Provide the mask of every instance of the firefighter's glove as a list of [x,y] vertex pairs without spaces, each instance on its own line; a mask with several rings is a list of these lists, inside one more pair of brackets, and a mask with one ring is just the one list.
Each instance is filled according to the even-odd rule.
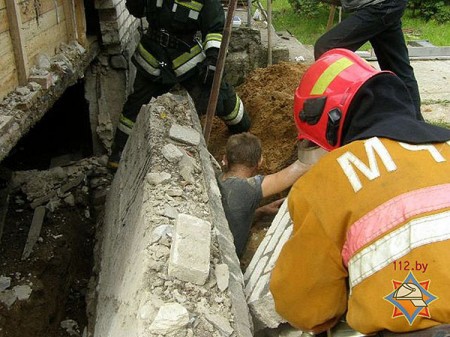
[[205,85],[211,86],[213,82],[214,77],[216,68],[216,63],[217,59],[214,57],[208,57],[203,61],[201,62],[197,65],[199,74],[200,81]]

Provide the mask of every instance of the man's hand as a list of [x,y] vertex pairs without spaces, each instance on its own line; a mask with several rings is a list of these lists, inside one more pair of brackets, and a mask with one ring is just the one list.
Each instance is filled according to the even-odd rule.
[[282,199],[279,199],[270,203],[260,207],[256,210],[256,214],[261,215],[272,215],[277,214],[278,211],[283,202],[284,202],[285,198],[280,198]]

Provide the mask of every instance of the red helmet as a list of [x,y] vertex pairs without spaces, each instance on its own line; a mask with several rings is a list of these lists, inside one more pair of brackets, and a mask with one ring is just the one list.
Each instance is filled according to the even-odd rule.
[[381,73],[392,73],[387,71],[378,71],[352,51],[345,49],[332,49],[325,53],[313,64],[307,70],[303,76],[298,87],[295,92],[294,103],[294,116],[298,132],[298,139],[306,139],[313,142],[327,150],[331,150],[340,146],[343,125],[350,104],[354,96],[361,86],[370,78]]

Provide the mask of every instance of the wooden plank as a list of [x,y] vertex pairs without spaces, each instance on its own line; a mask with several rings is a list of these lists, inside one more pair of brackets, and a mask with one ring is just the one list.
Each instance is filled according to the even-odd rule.
[[[0,33],[0,57],[7,54],[11,57],[13,58],[13,47],[11,37],[8,31],[3,33]],[[2,67],[5,66],[10,66],[8,65],[4,65],[2,62]]]
[[[48,30],[52,27],[58,25],[58,21],[54,11],[50,11],[40,16],[39,22],[35,20],[31,20],[27,22],[23,23],[23,29],[25,32],[25,39],[27,46],[30,39],[40,35],[43,32]],[[64,26],[62,23],[59,25]]]
[[86,29],[87,29],[86,22],[84,2],[83,0],[75,0],[75,10],[77,26],[77,34],[78,38],[77,39],[80,44],[85,47],[87,46]]
[[41,53],[47,54],[50,57],[54,56],[58,48],[62,42],[66,42],[66,29],[65,24],[56,24],[56,18],[51,12],[44,15],[41,20],[39,27],[36,22],[30,21],[27,26],[26,45],[27,50],[30,60],[34,60],[35,56]]
[[32,221],[26,242],[21,259],[24,260],[28,258],[31,253],[36,242],[40,235],[40,233],[44,219],[46,211],[45,206],[40,206],[35,209]]
[[55,9],[63,4],[63,0],[57,0],[55,5],[55,0],[40,0],[39,4],[38,13],[35,8],[30,1],[26,1],[20,2],[19,6],[21,11],[22,18],[22,22],[25,23],[32,20],[39,21],[41,16],[53,10],[56,17],[57,15],[62,16],[62,12],[55,11],[57,10]]
[[17,87],[18,85],[17,73],[15,71],[13,72],[8,73],[6,77],[2,77],[2,83],[0,87],[0,100],[2,100],[9,93]]
[[6,8],[1,8],[0,11],[0,34],[5,32],[9,30],[9,25],[7,17],[7,13]]
[[[10,51],[6,53],[2,53],[0,56],[0,63],[2,66],[0,67],[0,71],[1,87],[3,87],[5,83],[5,78],[7,78],[11,73],[15,73],[16,71],[15,60],[13,51],[11,47],[7,46],[5,46],[7,51]],[[1,38],[0,41],[2,40]]]
[[73,1],[74,0],[68,0],[63,2],[64,13],[66,25],[67,35],[67,40],[69,41],[76,40],[78,39],[77,32],[75,14],[75,7]]
[[0,64],[2,65],[0,68],[0,101],[11,91],[18,86],[18,80],[17,75],[14,55],[12,43],[9,32],[4,33],[0,34]]
[[8,20],[9,24],[9,29],[13,45],[19,82],[20,85],[25,85],[28,80],[28,59],[25,50],[24,41],[21,30],[22,24],[20,15],[19,8],[15,0],[6,0]]

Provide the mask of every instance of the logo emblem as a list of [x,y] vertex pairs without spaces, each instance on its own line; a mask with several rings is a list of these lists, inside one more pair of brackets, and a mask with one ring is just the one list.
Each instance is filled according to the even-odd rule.
[[394,290],[388,295],[383,298],[392,304],[394,307],[392,318],[395,318],[403,316],[407,319],[409,325],[412,325],[416,317],[420,316],[430,318],[431,316],[429,308],[429,304],[439,298],[428,291],[431,280],[421,281],[419,282],[415,277],[411,271],[403,281],[392,280]]

